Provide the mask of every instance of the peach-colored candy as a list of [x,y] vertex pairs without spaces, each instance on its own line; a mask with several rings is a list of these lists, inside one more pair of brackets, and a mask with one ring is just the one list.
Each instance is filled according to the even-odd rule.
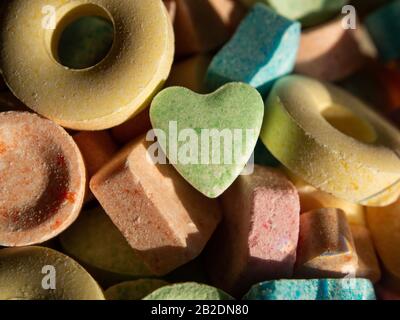
[[358,265],[357,269],[356,276],[360,278],[368,278],[374,283],[380,280],[381,274],[380,268],[370,233],[368,229],[364,226],[356,225],[351,225],[351,232],[353,237],[358,258]]
[[342,18],[340,18],[322,25],[303,31],[295,69],[296,72],[302,74],[317,78],[321,80],[330,81],[334,81],[342,79],[350,75],[362,67],[366,61],[364,56],[360,49],[356,39],[355,30],[342,28]]
[[108,162],[117,151],[117,147],[113,141],[108,131],[83,131],[74,135],[73,138],[78,146],[81,152],[85,162],[87,171],[89,177],[91,177],[104,165]]
[[295,273],[296,277],[305,278],[341,278],[347,276],[355,277],[358,263],[358,260],[352,235],[343,210],[330,208],[321,209],[303,213],[300,218],[300,232]]
[[210,5],[214,8],[215,12],[217,12],[220,18],[231,33],[235,33],[234,32],[241,21],[244,17],[246,13],[246,9],[239,1],[235,0],[209,0]]
[[0,114],[0,245],[7,246],[22,246],[43,242],[56,236],[68,227],[77,217],[81,209],[84,197],[86,180],[84,163],[78,148],[73,140],[64,129],[52,122],[32,113],[18,112],[5,112]]
[[118,126],[111,129],[111,134],[114,140],[120,144],[123,145],[131,141],[139,136],[148,132],[152,128],[150,120],[149,112],[149,108],[147,108],[133,118],[122,124]]
[[140,137],[118,154],[93,177],[90,183],[90,189],[131,246],[143,260],[150,270],[157,274],[165,274],[184,264],[198,256],[211,236],[220,220],[221,214],[217,201],[205,197],[189,185],[175,170],[171,164],[154,164],[151,160],[147,151],[151,144],[146,141],[144,137]]
[[176,13],[176,1],[174,0],[163,0],[169,14],[171,18],[172,22],[174,22]]
[[255,170],[251,175],[239,177],[233,184],[222,196],[222,201],[224,212],[224,218],[211,241],[207,255],[209,276],[217,287],[238,296],[242,296],[253,284],[270,279],[289,278],[293,275],[293,270],[296,258],[296,249],[298,240],[300,208],[299,198],[296,190],[292,183],[278,170],[261,166],[255,165]]
[[177,9],[175,21],[176,51],[177,55],[184,55],[196,53],[202,53],[211,51],[223,45],[229,38],[234,28],[234,24],[239,22],[241,18],[228,19],[229,16],[236,17],[240,17],[239,13],[241,6],[237,1],[231,0],[176,0],[177,4]]
[[173,86],[180,86],[185,87],[195,92],[200,93],[207,93],[207,91],[204,80],[207,69],[212,59],[208,56],[202,55],[197,55],[183,61],[177,63],[173,65],[170,75],[166,83],[166,87]]

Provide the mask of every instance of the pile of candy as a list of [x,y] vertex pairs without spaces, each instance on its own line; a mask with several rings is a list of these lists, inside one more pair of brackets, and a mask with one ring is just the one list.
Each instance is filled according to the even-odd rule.
[[319,300],[347,300],[400,299],[400,64],[400,0],[89,0],[8,0],[0,5],[0,232],[0,299],[125,299],[170,300],[178,299]]

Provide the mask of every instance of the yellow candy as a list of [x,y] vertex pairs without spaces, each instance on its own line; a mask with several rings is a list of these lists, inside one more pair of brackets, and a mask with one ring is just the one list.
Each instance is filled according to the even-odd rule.
[[[172,24],[162,0],[94,0],[88,1],[42,0],[16,0],[5,3],[3,11],[5,17],[0,23],[0,68],[7,83],[17,97],[33,110],[65,127],[82,130],[97,130],[109,128],[120,124],[146,107],[149,101],[161,86],[168,76],[172,63],[174,51],[174,38]],[[86,69],[76,70],[65,68],[57,61],[58,41],[65,27],[82,16],[99,16],[113,22],[115,32],[113,45],[108,54],[100,63]],[[52,26],[53,16],[56,23]]]
[[100,300],[104,300],[103,292],[96,282],[80,265],[70,258],[52,249],[41,247],[25,247],[21,248],[0,249],[0,300]]
[[304,181],[296,176],[288,170],[283,168],[283,169],[295,186],[296,187],[300,197],[301,208],[301,212],[306,212],[322,208],[337,208],[343,210],[345,213],[349,224],[361,225],[363,226],[366,224],[365,219],[365,211],[363,206],[340,199],[332,195],[318,189],[308,184]]
[[374,283],[378,282],[381,276],[381,272],[370,233],[366,227],[358,225],[352,225],[350,226],[358,258],[358,264],[356,274],[357,278],[365,278],[370,279]]
[[356,98],[343,90],[303,76],[287,76],[277,82],[267,100],[261,139],[275,157],[295,174],[315,187],[347,201],[373,206],[382,206],[395,202],[400,193],[400,132]]
[[380,258],[387,273],[388,279],[392,287],[396,287],[400,291],[400,209],[400,200],[390,206],[382,208],[367,208],[367,221],[378,255]]

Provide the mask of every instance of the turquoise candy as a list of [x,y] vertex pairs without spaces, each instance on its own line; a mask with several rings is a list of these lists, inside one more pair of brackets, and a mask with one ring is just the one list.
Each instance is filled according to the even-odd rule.
[[390,3],[369,15],[365,20],[365,24],[379,52],[381,58],[386,61],[400,58],[400,0],[398,0]]
[[282,280],[262,282],[253,286],[243,299],[248,300],[376,300],[374,289],[372,283],[366,279],[347,278],[345,279],[323,279],[301,280]]
[[213,59],[208,69],[206,77],[206,85],[210,90],[214,90],[228,82],[238,81],[246,83],[254,87],[263,95],[267,94],[275,80],[293,71],[300,41],[301,27],[299,23],[288,19],[281,16],[270,9],[266,5],[259,3],[254,6],[240,25],[237,31],[231,40],[217,54]]

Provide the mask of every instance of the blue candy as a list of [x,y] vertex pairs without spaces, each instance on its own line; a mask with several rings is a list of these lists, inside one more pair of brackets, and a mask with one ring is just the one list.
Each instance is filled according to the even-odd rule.
[[262,95],[266,95],[273,84],[275,80],[293,71],[300,41],[301,29],[301,25],[297,22],[288,19],[281,16],[270,9],[266,5],[259,3],[254,6],[240,25],[234,36],[221,50],[213,59],[206,74],[206,85],[212,91],[229,82],[237,81],[246,83],[256,88]]
[[372,283],[366,279],[346,278],[344,279],[324,279],[302,280],[281,280],[264,282],[253,286],[243,299],[248,300],[376,300],[374,289]]
[[388,4],[385,6],[369,15],[365,20],[365,24],[379,52],[381,58],[386,61],[397,59],[400,57],[400,0],[398,0]]

